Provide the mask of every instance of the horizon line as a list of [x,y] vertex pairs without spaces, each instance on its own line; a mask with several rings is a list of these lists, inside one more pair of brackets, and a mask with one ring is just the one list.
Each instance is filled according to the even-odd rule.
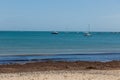
[[[7,33],[7,31],[12,32],[32,32],[30,31],[37,32],[51,32],[55,31],[62,32],[87,32],[85,31],[79,31],[75,30],[71,31],[63,30],[0,30],[0,32],[2,32],[6,31]],[[120,32],[120,31],[89,31],[92,32]]]

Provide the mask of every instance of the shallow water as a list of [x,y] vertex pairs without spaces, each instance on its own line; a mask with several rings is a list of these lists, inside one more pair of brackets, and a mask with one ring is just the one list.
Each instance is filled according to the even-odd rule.
[[0,56],[0,64],[8,64],[12,63],[10,64],[15,63],[23,63],[21,64],[28,62],[40,62],[43,61],[41,62],[46,61],[95,61],[106,62],[114,60],[119,61],[120,61],[120,54],[118,53],[114,54],[116,53],[111,53],[107,54],[109,53],[105,54],[103,53],[101,54],[64,54],[50,55],[18,55],[4,56]]

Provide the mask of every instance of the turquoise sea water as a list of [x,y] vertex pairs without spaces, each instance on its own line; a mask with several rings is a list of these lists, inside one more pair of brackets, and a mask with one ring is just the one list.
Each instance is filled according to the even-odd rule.
[[[79,57],[75,56],[74,58],[77,59],[77,60],[81,60],[82,59],[80,58],[86,58],[82,60],[89,60],[89,58],[85,57],[85,53],[87,57],[88,55],[92,57],[93,55],[97,55],[98,58],[100,57],[99,56],[103,55],[103,57],[106,56],[102,54],[111,55],[112,57],[105,57],[106,60],[119,60],[120,58],[120,33],[106,32],[91,32],[92,36],[86,37],[83,32],[59,32],[59,34],[55,35],[56,34],[51,34],[51,32],[30,31],[29,31],[1,31],[0,34],[0,55],[29,55],[30,54],[34,55],[35,54],[47,54],[45,55],[51,54],[55,56],[52,56],[52,59],[57,57],[60,53],[61,54],[73,54],[72,56],[75,54],[79,54],[79,55]],[[101,59],[94,58],[96,57],[96,56],[92,59],[95,60],[102,60],[102,56]],[[0,57],[1,60],[6,59],[8,58]],[[15,58],[15,56],[12,59],[19,59],[18,56]],[[65,56],[60,57],[62,58],[66,57],[67,60],[67,57]],[[69,60],[71,58],[71,59],[73,59],[73,57],[72,58],[69,56]],[[45,59],[49,58],[45,56],[44,59]],[[35,59],[37,58],[34,56],[35,57],[31,59]],[[24,58],[25,60],[26,56],[24,56]],[[40,59],[41,59],[40,57],[36,59]],[[21,60],[23,57],[20,57]],[[58,54],[57,56],[54,55]],[[99,55],[97,54],[101,54],[102,55]],[[26,57],[28,58],[31,56]],[[113,57],[114,55],[116,57]],[[81,55],[80,57],[80,53]],[[82,55],[84,54],[84,56]],[[9,57],[10,59],[10,56]],[[108,59],[109,58],[111,59]]]

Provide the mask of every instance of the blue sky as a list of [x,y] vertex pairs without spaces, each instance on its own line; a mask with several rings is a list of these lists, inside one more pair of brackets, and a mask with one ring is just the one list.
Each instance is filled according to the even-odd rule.
[[89,23],[91,26],[91,31],[120,31],[120,0],[0,0],[0,30],[37,30],[41,31],[46,30],[55,31],[53,30],[70,31],[83,31],[87,30],[87,27]]

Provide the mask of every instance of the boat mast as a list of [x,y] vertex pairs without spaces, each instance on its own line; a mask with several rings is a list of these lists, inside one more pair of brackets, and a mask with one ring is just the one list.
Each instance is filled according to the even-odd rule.
[[90,31],[90,24],[88,24],[88,34]]

